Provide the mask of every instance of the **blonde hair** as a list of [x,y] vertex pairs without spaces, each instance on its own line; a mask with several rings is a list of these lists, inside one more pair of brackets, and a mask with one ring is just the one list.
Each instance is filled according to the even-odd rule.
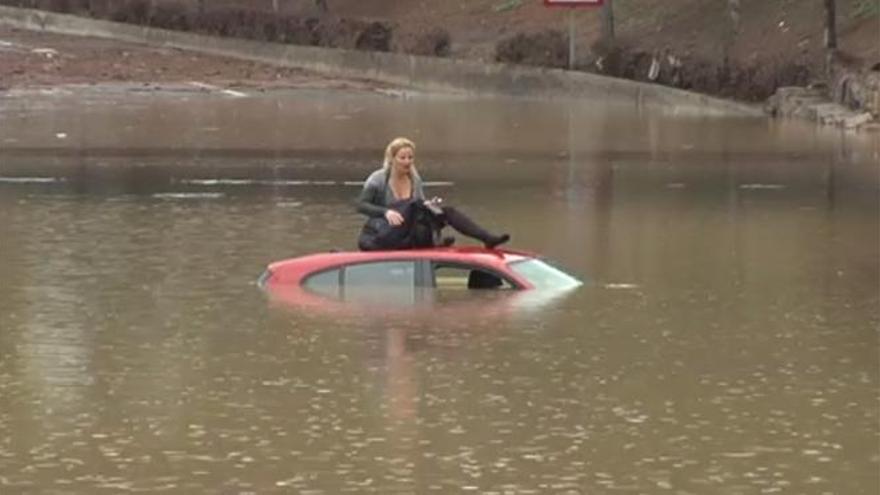
[[[394,157],[402,148],[409,148],[415,153],[415,144],[409,139],[402,137],[397,137],[390,142],[386,148],[383,166],[386,172],[390,171]],[[415,167],[413,164],[413,170]]]

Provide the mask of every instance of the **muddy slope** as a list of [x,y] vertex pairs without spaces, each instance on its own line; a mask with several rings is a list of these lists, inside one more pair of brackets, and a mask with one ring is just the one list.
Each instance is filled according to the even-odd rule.
[[[0,4],[37,8],[158,27],[265,41],[337,48],[388,51],[436,56],[449,56],[552,67],[568,66],[568,10],[545,8],[541,2],[509,0],[430,1],[426,0],[309,0],[17,0],[0,0]],[[579,9],[572,14],[576,23],[577,69],[650,82],[749,101],[765,100],[779,87],[820,83],[825,80],[822,1],[744,0],[733,18],[725,3],[696,0],[669,0],[614,0],[617,37],[615,45],[599,43],[599,20],[597,10]],[[869,0],[838,0],[842,55],[841,59],[850,64],[867,66],[880,61],[880,43],[876,43],[880,21]]]

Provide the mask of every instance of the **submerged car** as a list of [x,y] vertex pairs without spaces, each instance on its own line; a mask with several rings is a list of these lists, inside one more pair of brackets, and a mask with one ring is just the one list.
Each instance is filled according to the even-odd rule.
[[502,249],[488,249],[480,247],[445,247],[438,248],[386,251],[329,252],[309,255],[271,263],[260,278],[259,285],[270,293],[301,306],[319,304],[321,300],[372,301],[416,302],[423,290],[468,289],[490,289],[506,291],[531,291],[537,289],[547,289],[556,292],[580,286],[582,282],[531,253]]

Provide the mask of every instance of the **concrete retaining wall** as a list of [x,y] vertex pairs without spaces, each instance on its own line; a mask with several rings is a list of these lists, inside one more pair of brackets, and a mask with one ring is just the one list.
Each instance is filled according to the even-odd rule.
[[483,95],[542,97],[568,97],[630,101],[637,105],[661,106],[692,113],[707,114],[757,116],[763,113],[758,107],[661,86],[579,72],[484,63],[470,60],[448,59],[389,53],[343,50],[260,42],[231,38],[224,38],[131,25],[35,10],[0,6],[0,23],[20,28],[66,34],[107,38],[163,46],[311,70],[324,74],[372,79],[429,91],[449,91]]

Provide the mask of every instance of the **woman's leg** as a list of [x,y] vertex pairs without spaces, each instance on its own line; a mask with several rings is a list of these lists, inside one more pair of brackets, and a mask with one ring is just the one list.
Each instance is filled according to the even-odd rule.
[[493,248],[508,241],[511,237],[507,234],[495,235],[490,233],[481,227],[463,213],[453,207],[447,206],[443,206],[442,208],[446,223],[462,234],[480,240],[488,248]]

